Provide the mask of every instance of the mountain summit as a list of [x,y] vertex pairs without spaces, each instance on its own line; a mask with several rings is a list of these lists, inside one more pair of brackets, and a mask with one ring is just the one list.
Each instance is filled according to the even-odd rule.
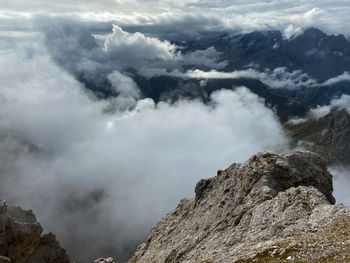
[[335,200],[332,194],[332,176],[327,169],[326,162],[316,154],[309,152],[298,152],[279,155],[265,152],[256,154],[243,164],[233,164],[225,170],[219,170],[216,177],[199,181],[195,187],[195,198],[183,199],[175,210],[167,215],[153,227],[146,242],[140,245],[130,262],[162,262],[166,263],[185,262],[317,262],[350,262],[349,254],[350,250],[350,210],[342,205],[334,205]]

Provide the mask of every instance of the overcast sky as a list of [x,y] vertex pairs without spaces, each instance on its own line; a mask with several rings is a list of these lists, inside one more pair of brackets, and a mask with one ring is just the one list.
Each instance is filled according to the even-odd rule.
[[348,25],[350,14],[350,6],[348,0],[259,0],[239,0],[235,1],[213,0],[182,0],[176,1],[164,0],[160,1],[152,0],[102,0],[98,1],[82,0],[71,1],[67,0],[54,1],[38,0],[0,0],[0,22],[2,31],[19,30],[31,30],[31,20],[39,16],[52,17],[62,17],[91,22],[114,22],[121,26],[133,25],[138,26],[178,26],[185,25],[195,30],[211,30],[226,29],[251,31],[257,29],[269,29],[273,28],[282,30],[287,35],[306,27],[315,26],[329,33],[342,33],[350,37],[350,29]]

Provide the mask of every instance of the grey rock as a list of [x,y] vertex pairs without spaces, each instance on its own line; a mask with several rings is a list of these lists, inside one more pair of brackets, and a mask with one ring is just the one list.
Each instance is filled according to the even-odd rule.
[[5,259],[1,259],[5,263],[8,258],[13,263],[70,263],[69,258],[66,254],[64,249],[62,249],[53,234],[49,234],[41,236],[42,232],[42,227],[37,221],[35,216],[32,210],[23,210],[22,208],[14,206],[8,206],[5,201],[0,201],[0,254]]
[[326,162],[319,155],[309,152],[297,152],[285,154],[258,153],[242,164],[233,164],[213,178],[201,180],[195,188],[195,198],[183,199],[175,210],[164,217],[151,230],[146,242],[140,245],[132,258],[129,262],[162,262],[166,263],[177,262],[233,262],[254,256],[265,249],[269,248],[277,241],[304,233],[318,231],[342,216],[350,217],[350,210],[341,205],[334,205],[335,201],[333,194],[332,177],[327,169]]
[[51,233],[42,236],[39,244],[34,251],[29,257],[26,263],[69,263],[70,261],[69,257],[66,253],[65,249],[62,248],[57,240],[55,235]]
[[31,210],[24,210],[18,207],[12,206],[7,206],[5,202],[1,202],[0,207],[0,220],[1,224],[0,241],[0,255],[10,258],[12,262],[19,263],[25,262],[29,256],[33,252],[40,241],[40,237],[42,232],[42,229],[40,225],[36,220],[35,216]]
[[100,258],[94,261],[94,263],[115,263],[114,259],[110,257],[106,258]]

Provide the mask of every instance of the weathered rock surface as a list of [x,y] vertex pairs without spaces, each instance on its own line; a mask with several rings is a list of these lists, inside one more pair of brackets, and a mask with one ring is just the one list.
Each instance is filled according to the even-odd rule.
[[31,210],[27,211],[15,206],[7,206],[5,202],[0,201],[0,262],[9,262],[10,259],[12,263],[69,263],[69,258],[66,254],[65,250],[61,248],[56,238],[53,234],[49,234],[41,236],[42,232],[42,228],[37,221],[35,216]]
[[100,258],[94,261],[94,263],[115,263],[114,259],[110,257],[108,258]]
[[[162,262],[166,263],[177,262],[291,262],[320,262],[323,258],[330,262],[350,262],[350,255],[344,257],[349,250],[350,242],[350,209],[340,205],[334,205],[335,201],[332,195],[332,176],[327,170],[326,162],[316,154],[309,152],[298,152],[286,154],[258,153],[242,164],[234,164],[223,171],[218,171],[217,177],[201,180],[195,188],[195,198],[183,199],[175,210],[167,215],[153,227],[146,242],[140,245],[130,262]],[[343,259],[341,261],[333,261],[335,256]],[[326,236],[331,233],[335,235],[333,239]]]
[[65,249],[62,248],[56,238],[52,233],[48,233],[50,234],[46,234],[41,237],[40,242],[34,251],[29,257],[26,263],[68,263],[71,261],[66,253]]

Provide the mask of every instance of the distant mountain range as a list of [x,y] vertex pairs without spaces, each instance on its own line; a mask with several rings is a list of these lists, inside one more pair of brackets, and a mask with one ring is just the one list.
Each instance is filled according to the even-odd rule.
[[[294,146],[301,145],[305,148],[318,152],[331,163],[350,164],[350,117],[348,112],[335,110],[319,119],[306,118],[311,109],[319,105],[328,105],[332,99],[337,98],[344,94],[350,94],[350,75],[346,75],[350,70],[350,42],[342,35],[328,35],[315,28],[309,28],[301,34],[285,40],[280,31],[258,31],[246,34],[238,34],[226,33],[219,35],[212,35],[197,41],[174,42],[177,46],[181,46],[181,50],[184,54],[213,47],[220,55],[221,61],[226,61],[226,67],[220,69],[220,72],[230,72],[252,70],[256,72],[272,72],[276,69],[282,69],[273,77],[284,80],[283,74],[295,73],[297,79],[291,79],[291,84],[295,83],[294,87],[284,87],[282,80],[278,87],[272,87],[269,83],[255,77],[215,78],[207,79],[203,86],[199,78],[189,78],[169,75],[156,75],[152,77],[146,77],[133,70],[129,70],[129,75],[134,79],[145,98],[151,98],[156,102],[168,100],[175,102],[180,99],[199,99],[205,102],[209,102],[211,92],[222,89],[234,89],[240,86],[245,86],[254,93],[265,99],[266,106],[274,109],[285,128],[292,138]],[[98,84],[88,81],[82,76],[77,76],[88,88],[93,90],[102,97],[107,97],[115,95],[111,90],[108,80]],[[198,69],[207,72],[213,70],[210,66],[200,65],[186,65],[182,70],[194,70]],[[305,122],[292,124],[287,121],[298,118],[305,118]]]

